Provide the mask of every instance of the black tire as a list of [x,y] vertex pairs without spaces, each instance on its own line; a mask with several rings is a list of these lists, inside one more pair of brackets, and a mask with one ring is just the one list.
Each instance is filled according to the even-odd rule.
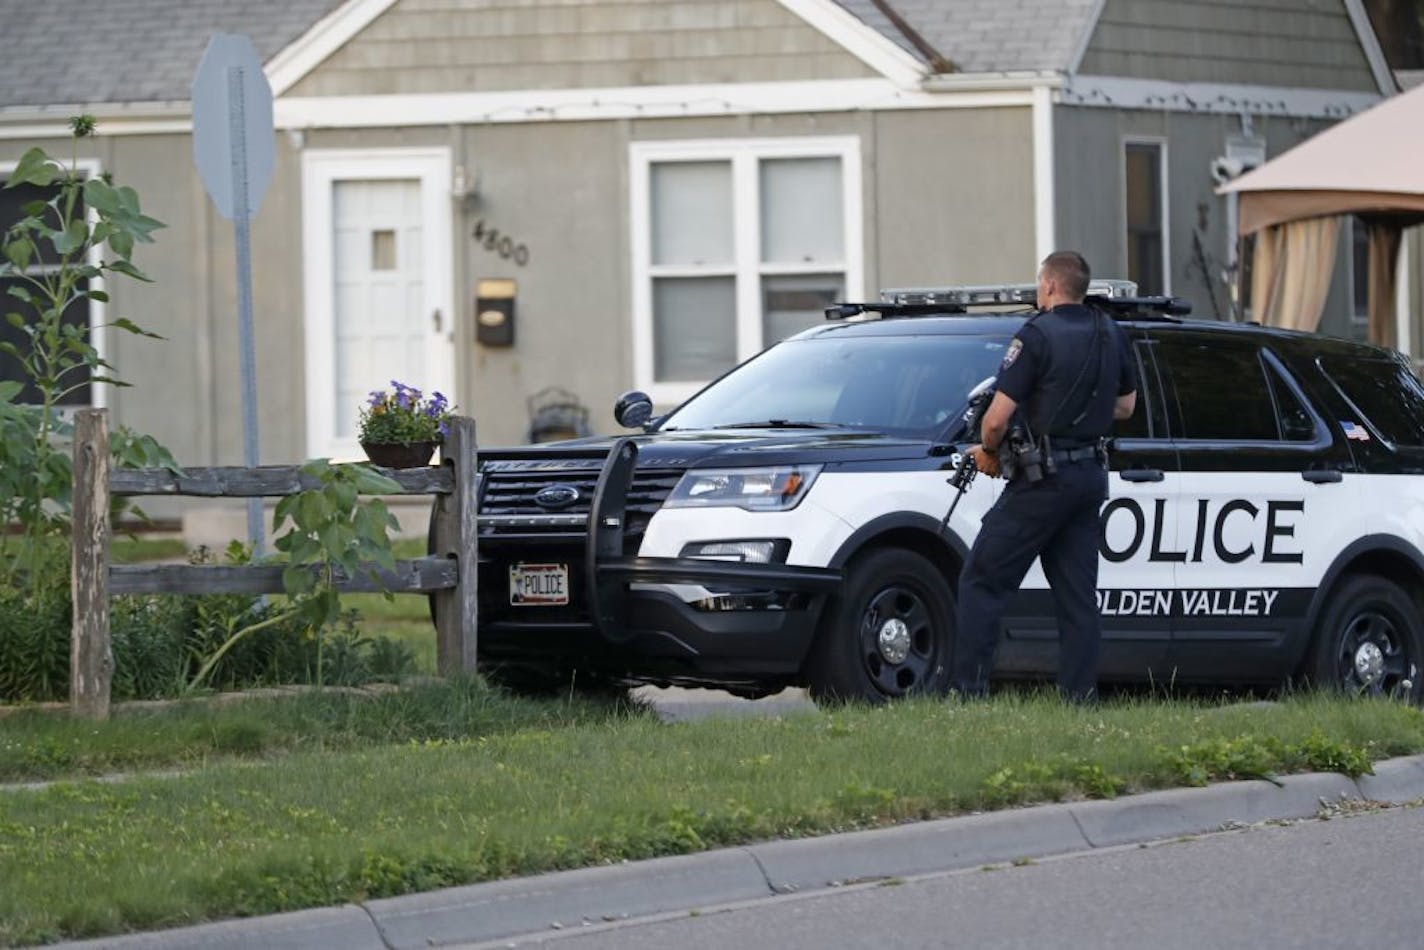
[[805,668],[809,690],[816,702],[859,701],[877,704],[915,694],[941,695],[948,690],[954,625],[954,600],[947,578],[932,562],[910,550],[883,547],[857,556],[849,565],[844,592],[828,604]]
[[1402,698],[1417,703],[1424,699],[1424,638],[1416,604],[1397,584],[1371,574],[1346,577],[1332,593],[1318,624],[1310,663],[1311,679],[1318,686],[1350,694]]

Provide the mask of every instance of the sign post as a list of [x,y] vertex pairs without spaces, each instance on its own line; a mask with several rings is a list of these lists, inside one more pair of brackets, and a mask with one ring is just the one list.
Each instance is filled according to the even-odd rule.
[[[194,161],[200,176],[219,213],[234,221],[245,467],[258,466],[258,432],[255,354],[251,293],[250,218],[260,205],[272,175],[274,160],[273,96],[252,42],[246,36],[217,33],[210,40],[192,83]],[[262,498],[248,499],[248,538],[257,557],[263,554]]]

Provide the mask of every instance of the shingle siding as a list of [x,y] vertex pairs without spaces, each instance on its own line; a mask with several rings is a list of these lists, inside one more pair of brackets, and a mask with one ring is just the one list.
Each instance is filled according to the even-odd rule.
[[1192,0],[1108,0],[1080,69],[1083,74],[1125,76],[1183,82],[1237,83],[1276,86],[1374,91],[1378,88],[1342,0]]
[[875,73],[850,53],[773,0],[489,0],[478,4],[436,0],[402,0],[290,90],[296,96],[604,87],[870,77]]
[[[1042,71],[1069,71],[1084,33],[1088,29],[1096,0],[892,0],[892,6],[929,44],[954,63],[959,72]],[[842,6],[912,53],[913,48],[876,7],[872,0],[840,0]]]

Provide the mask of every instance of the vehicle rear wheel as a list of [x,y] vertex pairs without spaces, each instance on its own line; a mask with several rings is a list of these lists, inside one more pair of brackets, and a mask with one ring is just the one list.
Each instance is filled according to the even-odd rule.
[[1420,676],[1424,653],[1424,635],[1414,602],[1395,584],[1378,576],[1362,575],[1346,578],[1333,593],[1317,628],[1312,659],[1312,678],[1317,685],[1351,694],[1393,697],[1419,702],[1424,699],[1424,677]]
[[942,694],[948,689],[954,618],[953,598],[946,577],[926,558],[910,550],[887,548],[873,550],[851,561],[843,593],[828,605],[805,669],[810,693],[818,702],[847,700],[879,703],[913,694]]

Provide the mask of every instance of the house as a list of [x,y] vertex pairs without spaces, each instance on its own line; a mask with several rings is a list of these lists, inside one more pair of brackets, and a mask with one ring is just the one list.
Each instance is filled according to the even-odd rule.
[[[134,258],[155,283],[110,281],[111,302],[87,315],[95,324],[122,315],[166,337],[165,343],[103,332],[100,346],[133,388],[87,394],[125,423],[157,436],[185,464],[237,463],[242,443],[232,225],[216,213],[193,168],[189,83],[212,31],[242,32],[254,41],[275,96],[275,175],[251,227],[262,461],[357,456],[354,425],[360,401],[393,378],[445,392],[478,421],[481,444],[523,442],[530,428],[528,400],[549,386],[563,387],[591,409],[594,430],[612,431],[611,407],[618,392],[639,387],[667,407],[745,356],[819,319],[827,302],[872,297],[881,286],[1032,280],[1038,259],[1057,246],[1081,248],[1100,275],[1133,277],[1145,291],[1188,296],[1208,318],[1238,315],[1233,207],[1215,185],[1397,91],[1359,0],[1244,0],[1229,4],[1167,0],[278,0],[112,0],[100,10],[80,0],[10,0],[3,12],[7,54],[0,62],[0,176],[33,144],[68,156],[65,117],[83,110],[99,117],[99,136],[78,143],[83,167],[133,186],[166,229]],[[1343,240],[1323,332],[1360,334],[1352,242]],[[1403,290],[1413,341],[1421,341],[1417,281]]]

